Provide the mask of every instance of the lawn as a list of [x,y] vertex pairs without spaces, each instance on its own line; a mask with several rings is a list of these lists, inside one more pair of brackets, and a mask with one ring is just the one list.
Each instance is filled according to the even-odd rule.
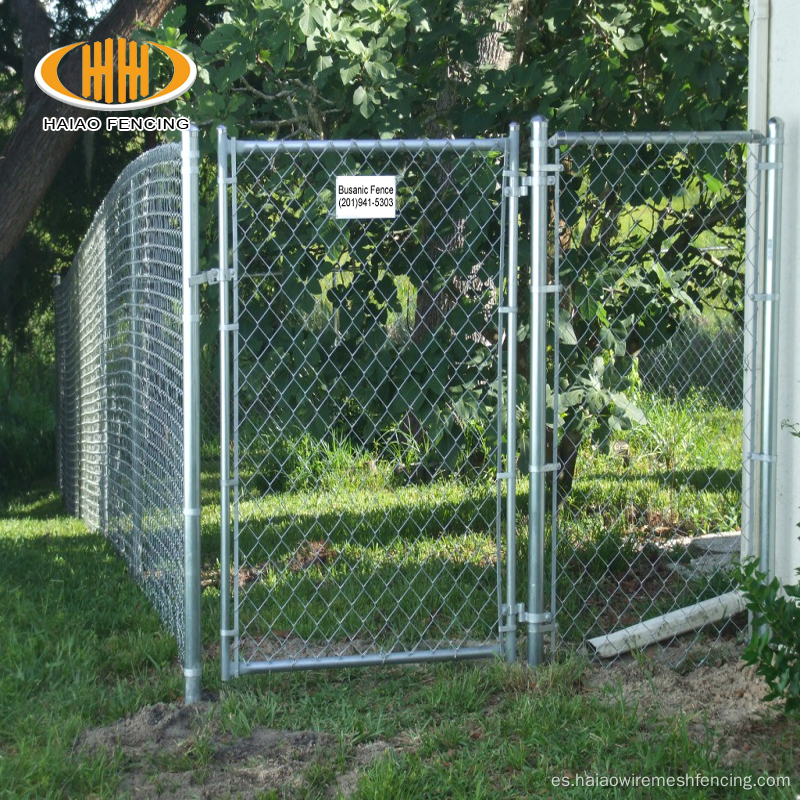
[[[596,671],[565,648],[555,663],[531,673],[525,666],[490,662],[252,676],[223,686],[219,678],[218,587],[208,580],[203,603],[204,702],[186,718],[183,739],[161,741],[166,721],[181,712],[182,676],[175,644],[107,541],[64,514],[58,497],[46,486],[4,498],[0,512],[0,612],[5,623],[0,634],[0,795],[14,798],[147,796],[154,797],[231,796],[273,798],[334,797],[337,792],[359,798],[432,797],[630,797],[630,789],[555,787],[552,780],[584,775],[702,775],[748,782],[762,776],[790,775],[799,786],[794,755],[800,748],[800,721],[788,716],[754,717],[732,738],[699,715],[663,717],[622,693],[615,669],[607,670],[607,689],[596,690]],[[672,509],[674,530],[691,518],[697,531],[720,529],[736,521],[736,500],[728,484],[708,479],[708,470],[729,471],[737,456],[718,452],[719,432],[738,425],[735,416],[707,409],[708,446],[701,457],[663,446],[664,433],[629,432],[625,459],[586,451],[570,501],[567,531],[583,530],[585,553],[603,552],[585,533],[592,497],[602,498],[612,538],[619,545],[642,521],[624,510],[640,502],[641,513],[657,504]],[[382,492],[352,486],[349,512],[379,509],[383,520],[432,516],[430,508],[454,502],[474,524],[488,495],[451,484]],[[486,535],[462,530],[425,542],[418,536],[399,553],[352,539],[345,559],[395,561],[410,571],[431,555],[452,565],[487,562]],[[204,475],[203,547],[206,569],[213,572],[220,510],[214,503],[214,475]],[[730,788],[659,788],[658,797],[794,797],[793,790]],[[690,468],[705,479],[687,494],[684,481],[652,483],[652,465],[669,457],[669,474]],[[297,492],[244,510],[262,523],[273,514],[269,502],[292,508],[295,519],[312,501]],[[155,719],[149,748],[119,736],[120,726]],[[311,590],[321,575],[288,570],[292,598]],[[647,654],[636,654],[646,678],[659,693]],[[104,747],[85,746],[99,730],[111,731]],[[575,584],[598,588],[582,565]],[[519,529],[524,549],[525,497],[520,494]],[[276,573],[259,592],[282,591]],[[734,663],[735,649],[717,657],[717,666]],[[634,493],[617,491],[623,473]],[[315,496],[330,514],[332,496]]]

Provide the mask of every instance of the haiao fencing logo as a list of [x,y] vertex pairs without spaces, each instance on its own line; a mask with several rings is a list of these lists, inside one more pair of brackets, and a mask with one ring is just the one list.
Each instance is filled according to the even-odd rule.
[[[40,89],[52,97],[70,105],[83,108],[110,110],[117,109],[132,110],[150,107],[172,100],[187,91],[197,78],[197,68],[193,61],[173,48],[153,42],[144,43],[141,47],[122,38],[108,38],[103,42],[88,43],[80,42],[65,46],[51,52],[40,61],[35,70],[35,79]],[[81,97],[66,88],[57,74],[59,65],[65,54],[82,45]],[[162,52],[173,64],[173,75],[168,84],[151,94],[149,74],[151,46]],[[114,43],[117,47],[117,65],[114,69]]]

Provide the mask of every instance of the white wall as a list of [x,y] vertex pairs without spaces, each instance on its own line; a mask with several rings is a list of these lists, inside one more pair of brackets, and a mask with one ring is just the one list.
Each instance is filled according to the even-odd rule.
[[[749,92],[749,127],[765,131],[767,117],[780,117],[785,123],[783,186],[783,204],[778,319],[778,400],[777,419],[800,423],[800,251],[800,201],[800,60],[800,2],[794,0],[751,0],[751,29],[751,62]],[[796,526],[800,519],[800,439],[793,437],[787,429],[779,428],[777,436],[776,537],[773,550],[775,574],[785,583],[798,581],[795,571],[800,565],[800,530]],[[761,34],[757,43],[759,16],[766,17],[768,12],[768,35]],[[757,62],[760,48],[766,49],[760,69]]]

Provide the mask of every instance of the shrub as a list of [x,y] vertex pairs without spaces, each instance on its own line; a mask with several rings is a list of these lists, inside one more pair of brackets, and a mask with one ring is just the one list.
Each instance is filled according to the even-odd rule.
[[[756,672],[766,680],[769,690],[765,700],[784,699],[786,711],[800,710],[800,567],[796,572],[798,576],[798,584],[782,586],[776,577],[768,582],[766,573],[760,571],[758,559],[750,559],[741,566],[737,577],[752,617],[753,635],[743,655],[744,662],[756,666]],[[794,424],[792,434],[800,438],[800,428]]]
[[769,690],[765,700],[784,699],[787,712],[800,708],[800,601],[800,584],[781,586],[777,578],[767,581],[766,574],[758,570],[758,559],[753,559],[742,565],[738,578],[749,610],[752,614],[753,634],[742,658],[747,664],[756,665],[756,672],[766,680]]

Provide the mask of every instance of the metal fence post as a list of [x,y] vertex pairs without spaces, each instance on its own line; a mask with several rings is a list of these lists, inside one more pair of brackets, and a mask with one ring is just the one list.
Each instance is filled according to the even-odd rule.
[[770,575],[774,573],[774,549],[772,545],[775,534],[775,476],[777,440],[777,348],[780,248],[780,223],[782,199],[783,140],[784,124],[780,119],[771,118],[768,125],[768,137],[766,187],[765,254],[764,258],[762,336],[761,436],[760,453],[761,471],[759,513],[759,556],[761,568]]
[[62,393],[64,389],[63,363],[65,358],[63,338],[61,334],[61,326],[63,322],[60,298],[61,294],[61,276],[57,274],[53,276],[54,282],[55,334],[56,349],[55,354],[56,377],[55,396],[55,435],[56,457],[56,475],[57,487],[63,494],[65,489],[64,470],[64,448],[62,439],[64,432],[64,405],[62,401]]
[[144,383],[144,369],[142,363],[145,337],[142,332],[142,315],[140,293],[140,279],[144,274],[142,261],[145,248],[141,247],[142,252],[141,259],[137,259],[140,234],[139,228],[141,208],[137,208],[137,176],[133,175],[130,182],[131,258],[130,266],[131,274],[131,439],[131,454],[130,473],[127,477],[130,482],[133,495],[132,528],[133,532],[132,553],[132,567],[135,575],[141,575],[143,568],[142,560],[143,530],[142,520],[143,476],[137,473],[144,462],[143,452],[141,444],[141,428],[140,411],[144,409],[140,391],[140,383]]
[[509,153],[508,244],[507,291],[506,305],[507,319],[506,333],[507,339],[507,414],[506,471],[507,475],[506,520],[506,547],[507,551],[506,584],[506,613],[504,645],[505,659],[509,664],[515,661],[517,641],[516,619],[516,445],[517,336],[518,318],[517,298],[518,278],[518,241],[519,231],[518,218],[520,178],[519,149],[519,124],[512,123],[509,130]]
[[194,126],[182,133],[182,252],[183,274],[183,360],[184,472],[185,646],[184,660],[185,700],[186,705],[197,703],[201,699],[202,669],[201,646],[200,525],[199,402],[199,286],[190,279],[198,273],[198,170],[199,166],[198,129]]
[[528,661],[531,666],[538,666],[543,661],[543,634],[541,628],[544,622],[544,540],[545,505],[544,476],[545,469],[546,381],[546,309],[545,296],[547,280],[547,156],[548,149],[547,122],[543,116],[535,116],[531,123],[530,193],[531,197],[531,273],[530,280],[531,302],[530,347],[530,382],[529,503],[529,548],[528,607],[526,618],[528,627]]
[[220,125],[217,129],[218,141],[218,205],[219,247],[219,320],[220,344],[220,477],[221,497],[220,584],[221,589],[220,624],[221,648],[221,679],[226,682],[230,677],[230,646],[234,633],[230,628],[230,495],[231,491],[230,470],[230,404],[231,400],[230,389],[230,289],[228,255],[228,182],[227,178],[228,148],[227,129]]

